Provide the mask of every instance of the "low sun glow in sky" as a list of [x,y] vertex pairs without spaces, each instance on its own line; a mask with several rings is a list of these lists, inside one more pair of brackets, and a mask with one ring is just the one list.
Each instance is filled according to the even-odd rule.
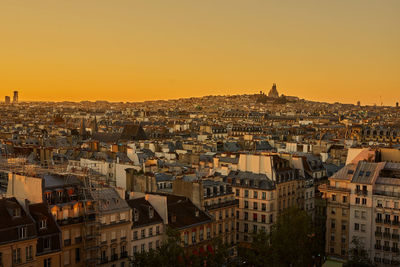
[[391,106],[400,99],[400,0],[392,0],[178,0],[31,0],[0,0],[0,96],[11,95],[13,90],[20,90],[20,100],[75,100],[140,101],[154,99],[165,99],[216,94],[256,93],[262,90],[267,92],[275,81],[280,93],[313,100],[354,103],[360,100],[362,104],[384,103]]

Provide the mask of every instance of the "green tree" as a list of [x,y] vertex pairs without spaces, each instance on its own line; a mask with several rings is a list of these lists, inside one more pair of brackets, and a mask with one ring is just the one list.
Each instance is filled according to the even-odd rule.
[[267,232],[263,231],[259,231],[258,233],[252,235],[252,242],[248,248],[243,246],[239,247],[239,259],[242,265],[249,266],[268,266],[272,265],[272,249],[270,243],[270,236]]
[[226,265],[229,254],[228,246],[224,244],[220,238],[216,238],[212,240],[210,245],[213,247],[213,253],[206,253],[202,255],[187,253],[181,245],[181,240],[179,232],[171,228],[167,228],[167,238],[160,248],[148,252],[138,253],[132,258],[131,266],[137,267],[148,266],[166,267],[170,266],[177,267],[182,267],[186,266],[199,267],[205,266],[210,267],[216,267]]
[[317,230],[313,225],[311,219],[305,211],[293,207],[284,210],[278,218],[277,222],[273,226],[269,234],[262,231],[253,236],[253,241],[248,248],[241,248],[239,256],[246,266],[310,266],[312,265],[316,255],[322,252],[320,237]]
[[229,256],[229,249],[228,245],[223,243],[222,239],[219,236],[218,238],[214,238],[211,243],[211,245],[214,249],[214,253],[208,253],[204,260],[205,260],[206,266],[215,267],[222,266],[226,264]]
[[271,249],[274,265],[279,266],[308,266],[313,263],[313,259],[317,253],[318,247],[318,242],[315,228],[313,226],[312,221],[308,214],[303,210],[293,207],[291,208],[285,209],[278,219],[271,232]]
[[347,263],[344,265],[347,267],[370,267],[374,266],[370,261],[368,253],[363,244],[358,238],[354,237],[351,243],[351,247],[349,251],[349,259]]

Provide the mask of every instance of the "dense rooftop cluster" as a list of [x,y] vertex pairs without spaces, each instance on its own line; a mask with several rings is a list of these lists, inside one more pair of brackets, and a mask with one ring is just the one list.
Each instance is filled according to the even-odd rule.
[[[248,246],[257,232],[270,233],[285,210],[295,207],[304,211],[324,234],[320,253],[345,260],[350,257],[351,238],[357,237],[362,240],[375,264],[398,265],[398,219],[397,210],[400,173],[400,147],[400,109],[395,107],[367,106],[307,101],[296,97],[280,95],[275,84],[268,94],[219,96],[133,103],[86,102],[15,102],[0,105],[0,211],[8,223],[3,220],[0,226],[1,237],[0,248],[0,267],[34,262],[46,266],[96,266],[124,266],[135,261],[137,254],[158,249],[168,240],[167,229],[172,229],[178,233],[182,247],[188,255],[205,255],[216,250],[214,239],[218,239],[230,249],[232,259],[237,260],[239,248]],[[372,209],[383,204],[387,196],[392,199],[387,205],[392,211]],[[390,235],[391,240],[377,239],[381,230]],[[376,217],[376,225],[362,219]],[[394,228],[384,226],[383,218]],[[366,218],[353,216],[356,211]]]

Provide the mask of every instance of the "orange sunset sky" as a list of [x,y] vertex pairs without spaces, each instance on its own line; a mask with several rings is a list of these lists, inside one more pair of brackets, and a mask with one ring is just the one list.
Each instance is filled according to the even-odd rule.
[[364,104],[380,103],[380,97],[384,104],[391,105],[400,100],[400,0],[160,0],[0,0],[0,101],[14,90],[20,90],[20,100],[74,100],[139,101],[219,94],[255,93],[261,90],[268,91],[273,82],[277,83],[279,92],[312,100],[353,103],[359,100]]

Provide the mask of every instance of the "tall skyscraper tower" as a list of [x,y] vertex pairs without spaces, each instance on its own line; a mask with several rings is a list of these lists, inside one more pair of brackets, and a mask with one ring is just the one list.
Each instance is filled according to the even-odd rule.
[[5,96],[5,104],[8,104],[6,105],[10,104],[10,96]]
[[14,91],[13,99],[13,103],[18,103],[18,91]]

